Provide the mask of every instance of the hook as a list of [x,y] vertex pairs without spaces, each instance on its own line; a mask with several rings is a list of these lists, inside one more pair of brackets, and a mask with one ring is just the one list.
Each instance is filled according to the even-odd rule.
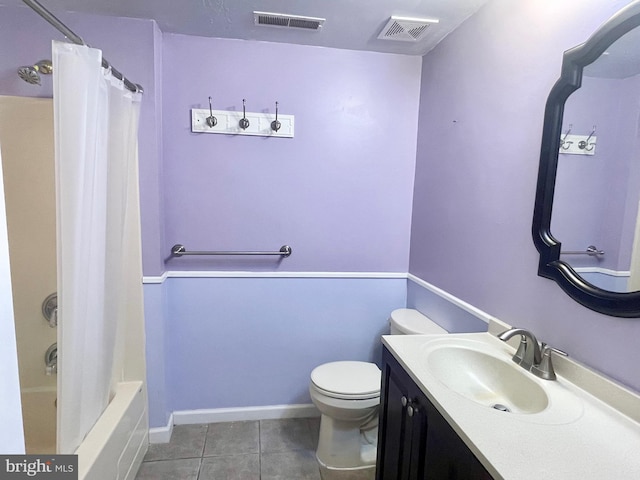
[[[580,149],[584,149],[588,151],[592,151],[594,149],[595,143],[593,143],[589,144],[589,141],[596,131],[596,126],[594,125],[590,134],[586,140],[584,141],[579,142],[578,146]],[[588,145],[591,145],[591,148],[587,148]]]
[[276,133],[281,127],[281,123],[278,119],[278,103],[276,100],[275,104],[276,108],[275,113],[275,120],[271,122],[271,129],[275,131]]
[[[572,129],[573,124],[569,124],[569,127],[563,138],[561,139],[560,144],[561,148],[565,150],[569,149],[571,145],[573,142],[572,141],[568,141],[566,140]],[[566,142],[567,146],[565,148],[565,144]]]
[[243,117],[239,122],[239,126],[244,130],[245,130],[249,127],[250,123],[248,119],[246,118],[245,99],[243,99]]
[[216,117],[213,116],[212,107],[212,98],[210,95],[209,98],[210,116],[206,118],[206,122],[208,126],[212,128],[217,125],[217,121]]

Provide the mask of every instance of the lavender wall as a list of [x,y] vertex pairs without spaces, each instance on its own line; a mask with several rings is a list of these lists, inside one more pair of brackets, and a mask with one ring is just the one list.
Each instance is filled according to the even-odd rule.
[[584,308],[569,298],[551,281],[537,276],[538,256],[531,239],[531,224],[537,176],[544,105],[548,94],[559,73],[563,51],[586,40],[590,33],[626,2],[526,0],[493,0],[424,58],[420,112],[418,149],[412,226],[410,272],[508,323],[529,328],[545,341],[636,389],[640,389],[637,368],[640,358],[637,341],[640,337],[640,320],[606,317]]
[[[277,249],[284,244],[292,245],[294,255],[280,262],[271,259],[187,258],[167,260],[167,270],[386,271],[407,270],[415,156],[421,57],[415,57],[271,43],[192,37],[166,34],[164,44],[163,109],[165,201],[165,254],[178,242],[194,250],[254,250]],[[294,139],[194,134],[190,132],[190,108],[208,108],[208,97],[213,96],[214,109],[242,110],[242,99],[247,98],[247,111],[274,112],[274,101],[280,102],[280,112],[295,115],[296,122]]]
[[32,65],[40,59],[51,59],[51,39],[64,40],[63,36],[45,23],[39,24],[41,28],[34,28],[39,19],[28,7],[14,8],[0,6],[0,43],[1,47],[0,64],[0,94],[5,95],[32,97],[52,97],[52,76],[43,76],[41,86],[27,84],[17,76],[17,70],[20,66]]
[[[378,360],[381,334],[388,331],[388,313],[406,305],[406,280],[392,273],[407,272],[416,144],[421,58],[290,45],[203,38],[166,34],[163,43],[163,103],[164,251],[167,257],[171,246],[179,242],[194,250],[267,250],[290,244],[294,254],[286,259],[251,257],[203,257],[167,258],[165,269],[175,272],[161,284],[145,286],[145,291],[158,302],[166,295],[166,332],[151,334],[157,355],[150,359],[149,383],[158,393],[158,402],[151,397],[151,426],[165,426],[170,411],[195,409],[309,403],[308,386],[310,370],[322,363],[338,359]],[[216,109],[239,110],[245,97],[248,111],[273,112],[277,100],[282,113],[295,114],[297,130],[293,139],[194,134],[190,132],[190,108],[207,108],[210,95]],[[219,277],[223,270],[245,271],[245,278]],[[264,273],[277,271],[306,273],[288,279]],[[333,272],[357,272],[348,279]],[[361,272],[391,272],[372,277]],[[206,272],[182,274],[181,270]]]
[[318,365],[331,361],[346,360],[379,361],[381,356],[380,335],[388,333],[388,316],[391,311],[406,304],[406,279],[316,278],[169,278],[167,284],[169,301],[167,355],[167,379],[170,410],[181,410],[311,403],[308,390],[310,372]]

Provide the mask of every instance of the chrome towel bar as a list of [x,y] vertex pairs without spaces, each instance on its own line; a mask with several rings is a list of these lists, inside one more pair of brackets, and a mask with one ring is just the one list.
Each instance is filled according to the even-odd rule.
[[176,256],[178,257],[186,255],[261,255],[259,256],[268,255],[278,255],[285,258],[290,256],[292,252],[291,246],[286,245],[282,246],[279,251],[275,252],[271,251],[187,251],[184,245],[180,244],[177,244],[172,247],[171,252],[172,256]]
[[593,245],[589,245],[586,249],[585,251],[566,251],[562,252],[561,250],[561,255],[580,255],[582,254],[592,256],[602,256],[606,253],[602,250],[599,250],[598,248]]

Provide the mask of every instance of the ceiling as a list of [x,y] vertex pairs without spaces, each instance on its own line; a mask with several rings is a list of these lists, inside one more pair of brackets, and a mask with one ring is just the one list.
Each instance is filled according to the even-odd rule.
[[[39,0],[43,6],[64,22],[66,12],[78,12],[112,16],[154,19],[163,32],[210,37],[242,39],[310,45],[358,50],[417,55],[424,55],[489,0],[238,0]],[[378,36],[392,15],[404,17],[435,18],[440,22],[430,26],[419,41],[379,40]],[[325,22],[320,31],[255,25],[253,15],[255,10],[276,13],[326,18]],[[21,0],[0,0],[0,5],[11,6],[25,5]],[[76,32],[80,37],[89,38],[86,32]]]

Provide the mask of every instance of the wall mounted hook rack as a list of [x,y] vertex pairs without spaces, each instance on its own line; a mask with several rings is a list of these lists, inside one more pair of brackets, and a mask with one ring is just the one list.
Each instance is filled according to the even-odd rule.
[[596,130],[596,126],[594,125],[589,135],[580,135],[570,134],[573,128],[573,124],[570,124],[565,134],[561,138],[559,152],[561,154],[578,155],[595,155],[595,150],[597,142],[597,138],[595,134]]
[[247,100],[243,99],[243,111],[227,110],[212,110],[212,100],[209,96],[209,109],[191,109],[191,132],[196,133],[210,133],[232,135],[243,135],[290,138],[294,138],[294,115],[280,114],[279,109],[279,103],[276,101],[276,115],[268,113],[247,112],[245,106]]

